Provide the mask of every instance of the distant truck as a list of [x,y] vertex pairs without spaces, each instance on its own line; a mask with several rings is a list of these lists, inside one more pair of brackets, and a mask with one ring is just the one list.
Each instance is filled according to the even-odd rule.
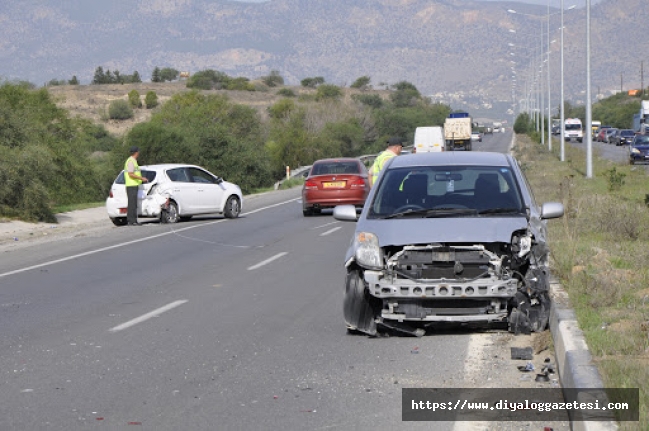
[[642,134],[649,134],[649,101],[645,100],[641,102],[641,107],[639,113],[634,114],[633,121],[633,129],[635,133]]
[[583,140],[583,128],[581,120],[577,118],[569,118],[565,120],[564,127],[564,141],[570,141],[574,139],[581,143]]
[[497,133],[501,132],[502,127],[502,123],[500,122],[494,122],[493,125],[493,132],[495,133]]
[[597,121],[593,120],[591,123],[591,136],[594,138],[596,135],[602,124],[601,125],[601,121]]
[[414,135],[413,152],[417,153],[436,152],[441,152],[445,150],[445,141],[443,128],[439,126],[431,126],[429,127],[417,127]]
[[444,125],[444,135],[446,143],[446,150],[451,150],[462,149],[466,151],[471,151],[471,142],[472,122],[468,113],[464,112],[456,112],[450,114],[448,118],[446,118]]

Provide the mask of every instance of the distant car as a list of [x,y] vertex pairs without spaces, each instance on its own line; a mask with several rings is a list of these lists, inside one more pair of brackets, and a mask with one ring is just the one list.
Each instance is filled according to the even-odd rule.
[[605,129],[604,140],[602,141],[608,144],[611,144],[612,142],[611,137],[619,130],[616,128],[607,128],[609,129]]
[[[186,220],[196,215],[216,213],[222,214],[227,218],[237,218],[242,210],[243,195],[238,185],[228,182],[199,166],[182,164],[161,164],[140,167],[142,173],[149,181],[141,185],[138,200],[138,217],[149,218],[159,218],[162,222],[175,223],[181,220]],[[123,170],[115,180],[110,190],[106,203],[108,216],[116,226],[126,225],[127,199]]]
[[471,140],[474,141],[482,142],[482,134],[478,131],[472,131],[471,136]]
[[304,183],[302,191],[302,205],[304,217],[319,213],[322,209],[335,207],[336,205],[347,204],[353,205],[358,208],[362,208],[370,190],[368,172],[363,163],[357,158],[334,158],[330,159],[322,159],[314,162]]
[[389,161],[371,192],[360,216],[352,205],[340,205],[333,210],[336,220],[356,222],[356,229],[344,260],[346,274],[343,313],[348,329],[372,335],[389,328],[422,336],[425,328],[445,322],[464,323],[508,322],[510,331],[517,333],[545,331],[550,313],[549,255],[546,220],[563,216],[562,203],[537,205],[519,164],[511,155],[487,152],[445,152],[397,157]]
[[649,135],[636,135],[630,145],[630,150],[629,154],[630,160],[629,160],[631,165],[642,162],[642,163],[649,162]]
[[613,127],[605,125],[598,128],[596,132],[595,139],[596,141],[601,142],[605,142],[606,132],[609,129]]
[[618,129],[615,133],[610,139],[611,143],[617,146],[627,145],[631,143],[635,136],[635,132],[631,129]]
[[553,125],[551,128],[551,134],[554,135],[559,135],[561,130],[561,127],[558,125]]

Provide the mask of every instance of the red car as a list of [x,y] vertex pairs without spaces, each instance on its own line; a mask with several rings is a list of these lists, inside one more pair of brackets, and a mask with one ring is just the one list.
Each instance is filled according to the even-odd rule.
[[332,208],[338,205],[349,204],[359,207],[363,206],[370,190],[367,169],[359,159],[353,158],[338,158],[336,159],[324,159],[314,162],[308,176],[305,180],[302,191],[303,212],[304,216],[320,213],[323,208]]

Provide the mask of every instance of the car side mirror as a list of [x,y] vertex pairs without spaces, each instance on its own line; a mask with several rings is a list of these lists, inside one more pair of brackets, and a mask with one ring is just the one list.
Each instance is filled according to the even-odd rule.
[[334,208],[333,212],[333,216],[336,220],[345,221],[357,221],[358,217],[356,211],[355,205],[339,205]]
[[216,184],[220,184],[224,181],[223,178],[219,177],[216,177]]
[[564,214],[564,207],[562,203],[554,202],[543,203],[541,210],[541,219],[550,219],[562,217]]

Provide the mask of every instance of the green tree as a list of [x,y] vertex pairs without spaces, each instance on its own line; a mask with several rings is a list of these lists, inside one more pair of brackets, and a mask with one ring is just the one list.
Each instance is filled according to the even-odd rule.
[[132,108],[142,108],[142,104],[139,92],[137,90],[133,89],[128,93],[128,97],[129,103]]
[[134,71],[130,78],[130,82],[133,83],[142,83],[141,78],[138,71]]
[[268,112],[271,118],[279,120],[288,117],[291,113],[295,111],[296,105],[294,101],[290,99],[286,98],[282,99],[269,107]]
[[102,67],[98,66],[95,71],[93,79],[92,84],[105,84],[106,82],[106,77]]
[[308,78],[306,78],[301,81],[301,85],[304,87],[313,88],[317,88],[319,85],[324,84],[325,81],[323,77],[319,76],[318,77]]
[[129,103],[125,100],[117,99],[119,100],[114,100],[109,104],[108,111],[108,115],[110,119],[119,120],[123,120],[133,118],[134,114],[132,109]]
[[156,66],[153,70],[152,75],[151,81],[156,83],[158,82],[162,82],[162,79],[160,75],[161,71],[159,67]]
[[157,94],[153,91],[149,91],[146,93],[145,100],[145,104],[147,109],[152,109],[158,106],[158,98]]
[[532,131],[534,128],[532,121],[529,115],[525,112],[518,114],[513,127],[515,133],[520,134],[526,134]]
[[226,88],[231,79],[228,75],[223,72],[207,69],[209,70],[200,71],[191,76],[187,81],[186,86],[189,88],[204,89],[202,90],[221,89]]
[[352,83],[350,87],[353,88],[362,90],[366,90],[368,87],[370,83],[371,79],[370,77],[365,75],[358,78]]
[[146,153],[147,163],[190,163],[197,164],[226,179],[239,185],[246,194],[257,188],[272,184],[272,178],[268,156],[263,144],[264,132],[256,110],[246,106],[231,103],[227,97],[213,94],[205,95],[192,91],[176,95],[166,102],[154,113],[149,123],[136,125],[128,134],[122,148],[118,151],[124,154],[129,145],[139,145]]
[[262,81],[269,87],[273,87],[284,84],[284,79],[277,70],[272,70],[268,76],[266,76],[262,77]]
[[316,93],[316,100],[319,101],[329,99],[338,100],[342,95],[342,90],[337,86],[329,84],[323,84],[318,87]]
[[421,95],[417,88],[412,84],[406,81],[401,81],[393,85],[393,89],[397,90],[390,94],[390,98],[392,102],[395,107],[402,107],[415,106],[421,99]]
[[167,67],[166,68],[162,68],[159,75],[161,80],[161,82],[169,81],[173,81],[177,79],[179,75],[179,71],[173,68]]
[[364,105],[366,105],[372,108],[377,109],[381,108],[383,105],[383,99],[377,94],[356,94],[352,95],[352,99]]

